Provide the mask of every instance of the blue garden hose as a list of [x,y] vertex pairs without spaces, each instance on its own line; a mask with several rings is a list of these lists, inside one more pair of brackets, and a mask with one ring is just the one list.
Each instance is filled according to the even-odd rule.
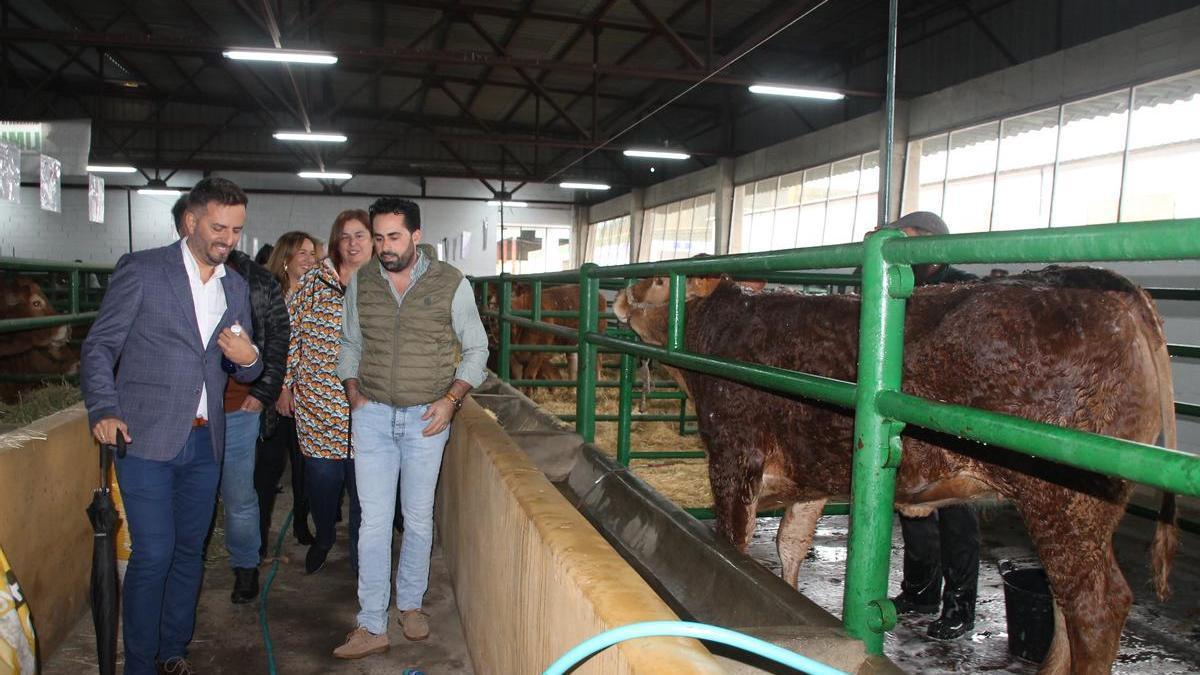
[[267,602],[270,589],[280,564],[279,557],[282,551],[285,536],[288,528],[293,518],[293,511],[289,511],[281,527],[275,548],[275,559],[268,574],[259,597],[259,621],[263,636],[263,640],[267,656],[269,675],[277,675],[277,671],[267,617]]
[[569,651],[553,663],[544,671],[543,675],[562,675],[594,654],[612,645],[629,639],[660,636],[687,637],[728,645],[750,652],[812,675],[848,675],[842,671],[757,638],[724,628],[694,622],[674,621],[647,621],[628,625],[609,630],[590,638]]

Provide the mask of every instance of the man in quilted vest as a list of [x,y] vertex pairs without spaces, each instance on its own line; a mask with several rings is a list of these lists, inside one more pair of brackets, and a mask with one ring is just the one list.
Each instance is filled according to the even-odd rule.
[[[369,211],[375,242],[375,257],[361,268],[346,286],[342,346],[338,367],[351,407],[351,427],[358,495],[363,510],[359,541],[358,595],[360,606],[356,627],[333,653],[337,658],[359,658],[386,651],[393,512],[400,506],[405,524],[396,580],[396,604],[405,638],[419,641],[429,636],[428,620],[421,608],[428,582],[433,530],[434,495],[451,423],[466,394],[485,379],[487,340],[469,283],[457,269],[418,250],[422,232],[419,206],[411,201],[386,196],[373,203]],[[397,479],[400,483],[400,505],[396,504]]]

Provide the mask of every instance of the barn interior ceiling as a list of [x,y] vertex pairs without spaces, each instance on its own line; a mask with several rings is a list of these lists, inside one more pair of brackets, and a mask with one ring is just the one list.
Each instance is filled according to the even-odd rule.
[[[0,119],[92,119],[91,159],[94,163],[134,165],[150,180],[176,170],[325,171],[390,175],[468,177],[513,186],[548,180],[596,180],[620,189],[659,181],[880,108],[888,2],[881,0],[467,0],[0,0]],[[916,96],[1197,4],[1178,0],[1148,3],[1132,0],[901,0],[898,97]],[[231,47],[319,50],[338,57],[332,66],[230,61],[222,54]],[[837,101],[760,96],[747,90],[755,82],[821,87],[846,94]],[[305,143],[275,139],[276,131],[341,132],[345,143]],[[621,152],[631,147],[685,151],[684,161],[630,157]],[[326,181],[325,190],[338,191],[338,181]]]

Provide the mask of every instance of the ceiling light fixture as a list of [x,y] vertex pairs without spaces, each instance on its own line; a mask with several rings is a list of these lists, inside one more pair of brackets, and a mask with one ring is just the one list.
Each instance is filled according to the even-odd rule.
[[320,65],[331,65],[338,62],[338,56],[327,52],[275,49],[230,48],[222,53],[225,57],[232,60]]
[[340,143],[347,141],[347,136],[337,132],[283,131],[278,131],[273,134],[274,139],[285,141],[329,142]]
[[843,93],[831,90],[804,88],[760,84],[756,84],[749,87],[750,92],[758,94],[784,96],[825,100],[841,100],[846,97]]
[[137,190],[138,195],[175,197],[179,196],[183,191],[178,189],[169,188],[165,180],[156,178],[149,180],[146,186]]
[[347,180],[351,179],[354,175],[344,172],[310,171],[300,171],[297,175],[302,178],[318,179]]
[[627,149],[622,152],[626,157],[647,158],[681,160],[689,159],[691,155],[685,152],[664,150],[640,149]]
[[564,189],[597,190],[607,190],[611,188],[608,184],[599,183],[577,182],[563,182],[558,185]]
[[99,173],[133,173],[137,171],[136,167],[123,165],[92,165],[88,164],[86,168],[88,172]]
[[523,201],[512,201],[506,200],[502,201],[494,200],[486,201],[486,206],[497,207],[497,206],[502,207],[523,208],[528,207],[528,203]]

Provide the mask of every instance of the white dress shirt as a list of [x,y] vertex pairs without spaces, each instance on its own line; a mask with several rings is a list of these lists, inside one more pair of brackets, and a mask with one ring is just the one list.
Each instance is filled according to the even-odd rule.
[[[181,246],[183,253],[183,261],[187,273],[202,345],[206,349],[213,334],[227,308],[227,304],[221,279],[226,275],[225,264],[218,264],[207,282],[202,282],[198,263],[184,238]],[[196,416],[208,419],[208,403],[206,385],[202,385],[201,394]]]

